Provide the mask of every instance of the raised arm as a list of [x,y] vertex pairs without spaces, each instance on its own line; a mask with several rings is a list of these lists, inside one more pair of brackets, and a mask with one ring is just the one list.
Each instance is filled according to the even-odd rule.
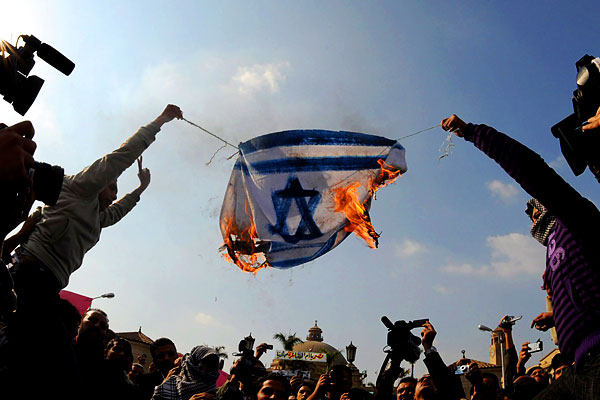
[[123,171],[129,167],[155,139],[155,136],[164,124],[176,118],[182,118],[182,113],[178,106],[172,105],[168,105],[158,117],[151,123],[141,128],[122,145],[119,148],[97,160],[92,164],[74,176],[72,180],[72,186],[73,190],[83,197],[94,197],[110,183],[116,181]]
[[523,189],[547,208],[551,214],[559,219],[572,230],[585,230],[600,223],[600,213],[593,203],[582,196],[566,182],[536,153],[524,145],[493,128],[483,125],[467,124],[455,115],[442,120],[442,129],[453,132],[458,136],[469,141],[500,165]]

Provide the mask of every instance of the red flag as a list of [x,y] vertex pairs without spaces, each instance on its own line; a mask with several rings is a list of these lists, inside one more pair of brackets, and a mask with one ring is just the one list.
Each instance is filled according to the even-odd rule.
[[65,290],[61,290],[59,294],[61,298],[66,300],[70,302],[74,306],[75,306],[82,315],[90,308],[93,299],[89,297],[85,296]]

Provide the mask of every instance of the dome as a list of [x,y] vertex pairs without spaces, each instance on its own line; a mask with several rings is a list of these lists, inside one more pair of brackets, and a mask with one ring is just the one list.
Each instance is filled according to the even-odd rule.
[[327,354],[328,358],[332,358],[331,364],[329,365],[348,364],[345,358],[338,349],[324,342],[321,335],[322,331],[317,325],[317,321],[315,321],[315,326],[309,329],[309,333],[305,342],[297,344],[293,347],[293,352],[304,352],[323,353]]

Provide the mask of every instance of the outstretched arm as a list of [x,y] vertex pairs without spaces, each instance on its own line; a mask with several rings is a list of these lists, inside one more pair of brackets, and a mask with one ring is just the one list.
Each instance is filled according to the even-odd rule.
[[72,178],[72,189],[83,197],[95,197],[110,183],[116,181],[123,171],[133,164],[146,148],[155,140],[155,136],[164,124],[176,118],[182,118],[182,113],[178,106],[172,105],[168,105],[158,117],[151,123],[141,128],[122,145],[116,150],[106,155],[99,159]]
[[593,203],[582,196],[565,181],[536,153],[524,145],[491,127],[484,125],[467,124],[455,115],[442,120],[442,128],[470,141],[483,152],[499,164],[524,190],[541,203],[555,216],[571,230],[577,230],[585,232],[592,227],[600,223],[600,213]]

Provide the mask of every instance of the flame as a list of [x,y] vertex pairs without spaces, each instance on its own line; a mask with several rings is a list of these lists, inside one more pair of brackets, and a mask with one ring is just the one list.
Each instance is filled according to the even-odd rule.
[[375,196],[375,194],[379,189],[388,185],[394,182],[401,174],[400,170],[392,165],[388,164],[382,159],[378,159],[377,162],[381,168],[380,174],[378,175],[376,179],[371,180],[369,184],[369,188],[371,195]]
[[258,270],[270,266],[266,259],[266,255],[261,249],[263,244],[258,237],[255,224],[248,212],[246,203],[245,211],[249,218],[250,226],[245,229],[240,229],[232,217],[227,219],[224,238],[224,242],[220,249],[225,260],[236,265],[244,271],[256,274]]
[[364,202],[360,201],[358,193],[360,182],[353,182],[345,187],[332,189],[334,196],[335,212],[344,212],[348,221],[343,229],[347,232],[353,232],[360,237],[364,239],[368,246],[372,248],[377,248],[379,235],[374,228],[371,221],[367,206],[380,188],[394,182],[401,174],[399,169],[392,166],[379,159],[377,161],[381,168],[381,170],[377,177],[369,182],[369,194]]

